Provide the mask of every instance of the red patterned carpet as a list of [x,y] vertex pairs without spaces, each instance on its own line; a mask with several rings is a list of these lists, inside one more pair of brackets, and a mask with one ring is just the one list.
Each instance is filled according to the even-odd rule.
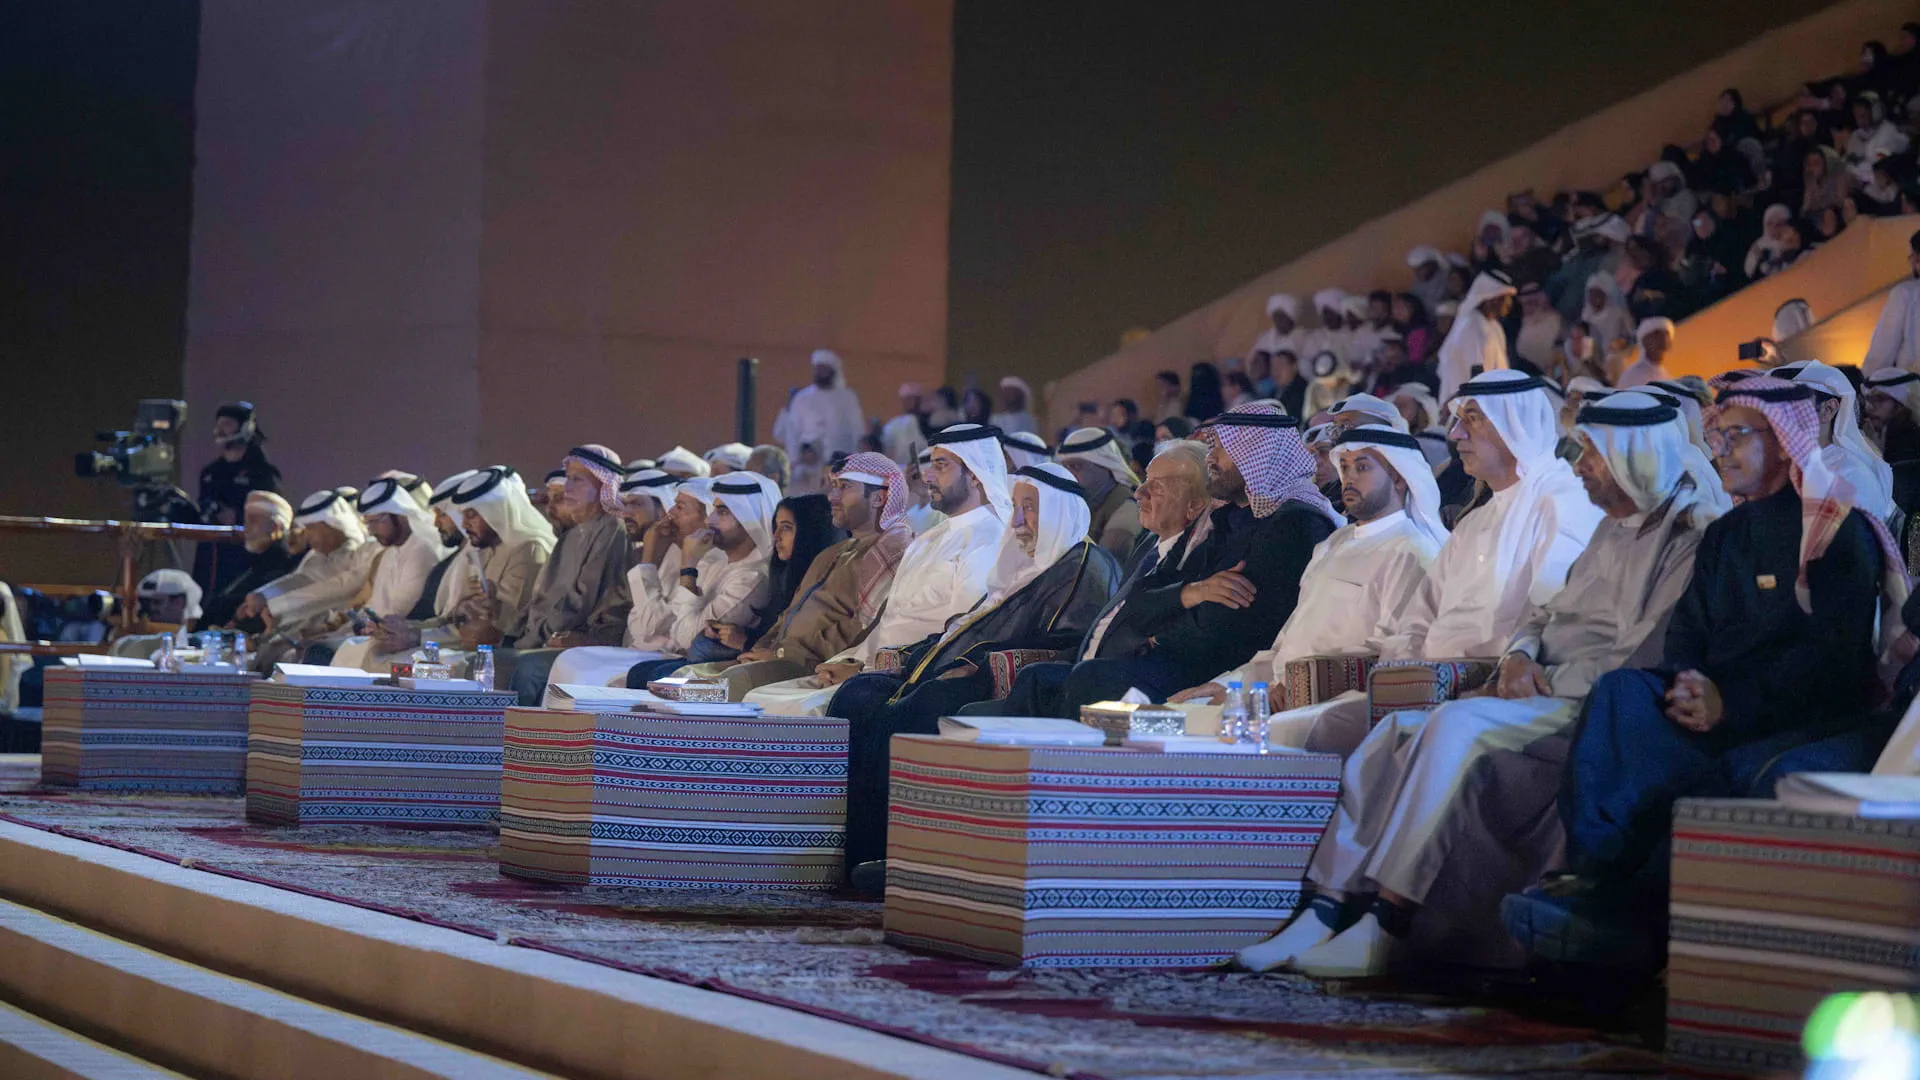
[[1492,1077],[1647,1074],[1661,1071],[1660,1058],[1586,1031],[1527,1019],[1501,1010],[1385,993],[1337,993],[1303,978],[1223,972],[1016,971],[910,953],[882,943],[879,905],[813,894],[733,894],[539,886],[499,876],[490,834],[339,826],[272,829],[244,823],[240,799],[149,796],[54,795],[37,792],[21,758],[0,758],[0,817],[219,873],[321,895],[566,955],[771,1002],[1059,1076],[1120,1078],[1289,1075]]

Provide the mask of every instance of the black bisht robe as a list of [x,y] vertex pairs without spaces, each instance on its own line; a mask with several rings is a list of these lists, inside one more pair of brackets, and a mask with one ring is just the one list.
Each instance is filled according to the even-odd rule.
[[1065,650],[1075,646],[1106,604],[1120,581],[1120,569],[1113,556],[1091,541],[1083,540],[1045,571],[990,612],[976,618],[945,643],[936,634],[904,650],[899,673],[868,672],[848,680],[830,702],[827,714],[848,720],[850,737],[846,848],[848,866],[884,857],[890,738],[898,733],[936,734],[940,717],[955,715],[963,705],[989,698],[992,689],[987,654],[1003,650]]

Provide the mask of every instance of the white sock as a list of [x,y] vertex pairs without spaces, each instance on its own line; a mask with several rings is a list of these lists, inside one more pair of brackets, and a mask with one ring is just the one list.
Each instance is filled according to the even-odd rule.
[[1296,956],[1293,962],[1295,968],[1305,974],[1321,978],[1358,978],[1385,974],[1395,942],[1371,912],[1352,927],[1329,940]]
[[1334,931],[1309,908],[1303,911],[1282,931],[1266,941],[1243,949],[1236,956],[1240,967],[1253,972],[1264,972],[1290,964],[1297,955],[1328,941],[1334,937]]

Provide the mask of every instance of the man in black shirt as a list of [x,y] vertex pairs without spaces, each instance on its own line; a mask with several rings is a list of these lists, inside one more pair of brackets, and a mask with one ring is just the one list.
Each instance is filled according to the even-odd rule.
[[1904,572],[1882,523],[1852,507],[1853,491],[1820,464],[1819,421],[1807,387],[1757,376],[1725,388],[1708,418],[1707,441],[1727,492],[1745,501],[1705,530],[1689,586],[1673,612],[1659,669],[1615,671],[1596,681],[1569,756],[1567,786],[1560,799],[1569,868],[1502,905],[1509,931],[1539,959],[1657,970],[1666,908],[1667,842],[1673,802],[1685,796],[1768,796],[1778,777],[1819,763],[1787,763],[1866,723],[1884,694],[1877,675],[1875,617],[1883,594],[1903,594]]
[[[204,524],[231,525],[240,523],[247,498],[253,491],[278,492],[280,474],[260,449],[266,438],[257,425],[253,406],[247,402],[224,403],[216,410],[213,437],[220,454],[200,472],[198,494],[201,517]],[[193,575],[209,597],[216,597],[250,566],[250,556],[228,544],[201,543],[196,551]]]

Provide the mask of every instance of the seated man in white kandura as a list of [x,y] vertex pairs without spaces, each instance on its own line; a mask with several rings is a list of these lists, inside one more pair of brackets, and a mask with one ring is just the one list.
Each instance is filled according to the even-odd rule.
[[[1533,606],[1545,603],[1564,584],[1569,566],[1586,544],[1602,514],[1587,498],[1576,475],[1554,452],[1558,438],[1557,405],[1541,379],[1504,368],[1469,379],[1452,403],[1455,420],[1449,432],[1467,472],[1492,491],[1489,499],[1462,517],[1379,649],[1380,659],[1434,661],[1499,657]],[[1276,741],[1317,751],[1349,754],[1368,735],[1369,709],[1365,692],[1351,690],[1328,701],[1279,713],[1271,727]]]
[[[548,694],[560,684],[625,685],[627,673],[638,662],[669,657],[711,658],[697,654],[699,644],[714,645],[704,633],[709,622],[750,627],[768,592],[768,565],[773,553],[771,529],[780,498],[779,489],[765,477],[745,471],[724,474],[705,482],[689,481],[677,492],[676,503],[696,500],[703,486],[712,503],[703,528],[690,529],[683,537],[672,516],[648,529],[639,561],[628,574],[634,603],[628,621],[628,647],[585,647],[567,650],[556,659],[548,679]],[[666,558],[670,544],[681,554],[669,564]],[[662,573],[663,562],[672,570],[671,579]]]
[[1286,668],[1289,662],[1314,655],[1377,652],[1397,616],[1406,608],[1448,535],[1439,515],[1439,495],[1434,477],[1414,436],[1371,422],[1339,434],[1332,451],[1340,470],[1342,507],[1351,520],[1318,545],[1301,578],[1299,602],[1271,646],[1240,667],[1172,696],[1173,702],[1223,703],[1228,681],[1240,681],[1249,689],[1257,682],[1267,682],[1270,701],[1276,712],[1287,709]]
[[959,423],[934,434],[924,472],[933,503],[946,517],[913,540],[902,556],[881,612],[858,642],[818,666],[813,675],[766,684],[747,693],[745,700],[775,714],[820,713],[840,683],[871,666],[882,648],[902,648],[943,632],[950,619],[971,609],[984,596],[1011,516],[1011,499],[1006,461],[995,427]]
[[1523,961],[1499,923],[1500,898],[1536,879],[1558,856],[1562,842],[1556,807],[1571,730],[1594,679],[1619,667],[1648,666],[1660,659],[1669,615],[1691,577],[1694,553],[1714,512],[1685,461],[1686,438],[1675,409],[1646,394],[1622,392],[1583,408],[1577,418],[1578,471],[1590,498],[1606,515],[1555,596],[1530,614],[1509,643],[1490,691],[1425,710],[1402,710],[1384,718],[1347,762],[1338,810],[1310,865],[1315,897],[1281,935],[1241,952],[1241,964],[1260,971],[1287,963],[1312,976],[1356,977],[1382,973],[1424,909],[1422,950],[1487,966]]

